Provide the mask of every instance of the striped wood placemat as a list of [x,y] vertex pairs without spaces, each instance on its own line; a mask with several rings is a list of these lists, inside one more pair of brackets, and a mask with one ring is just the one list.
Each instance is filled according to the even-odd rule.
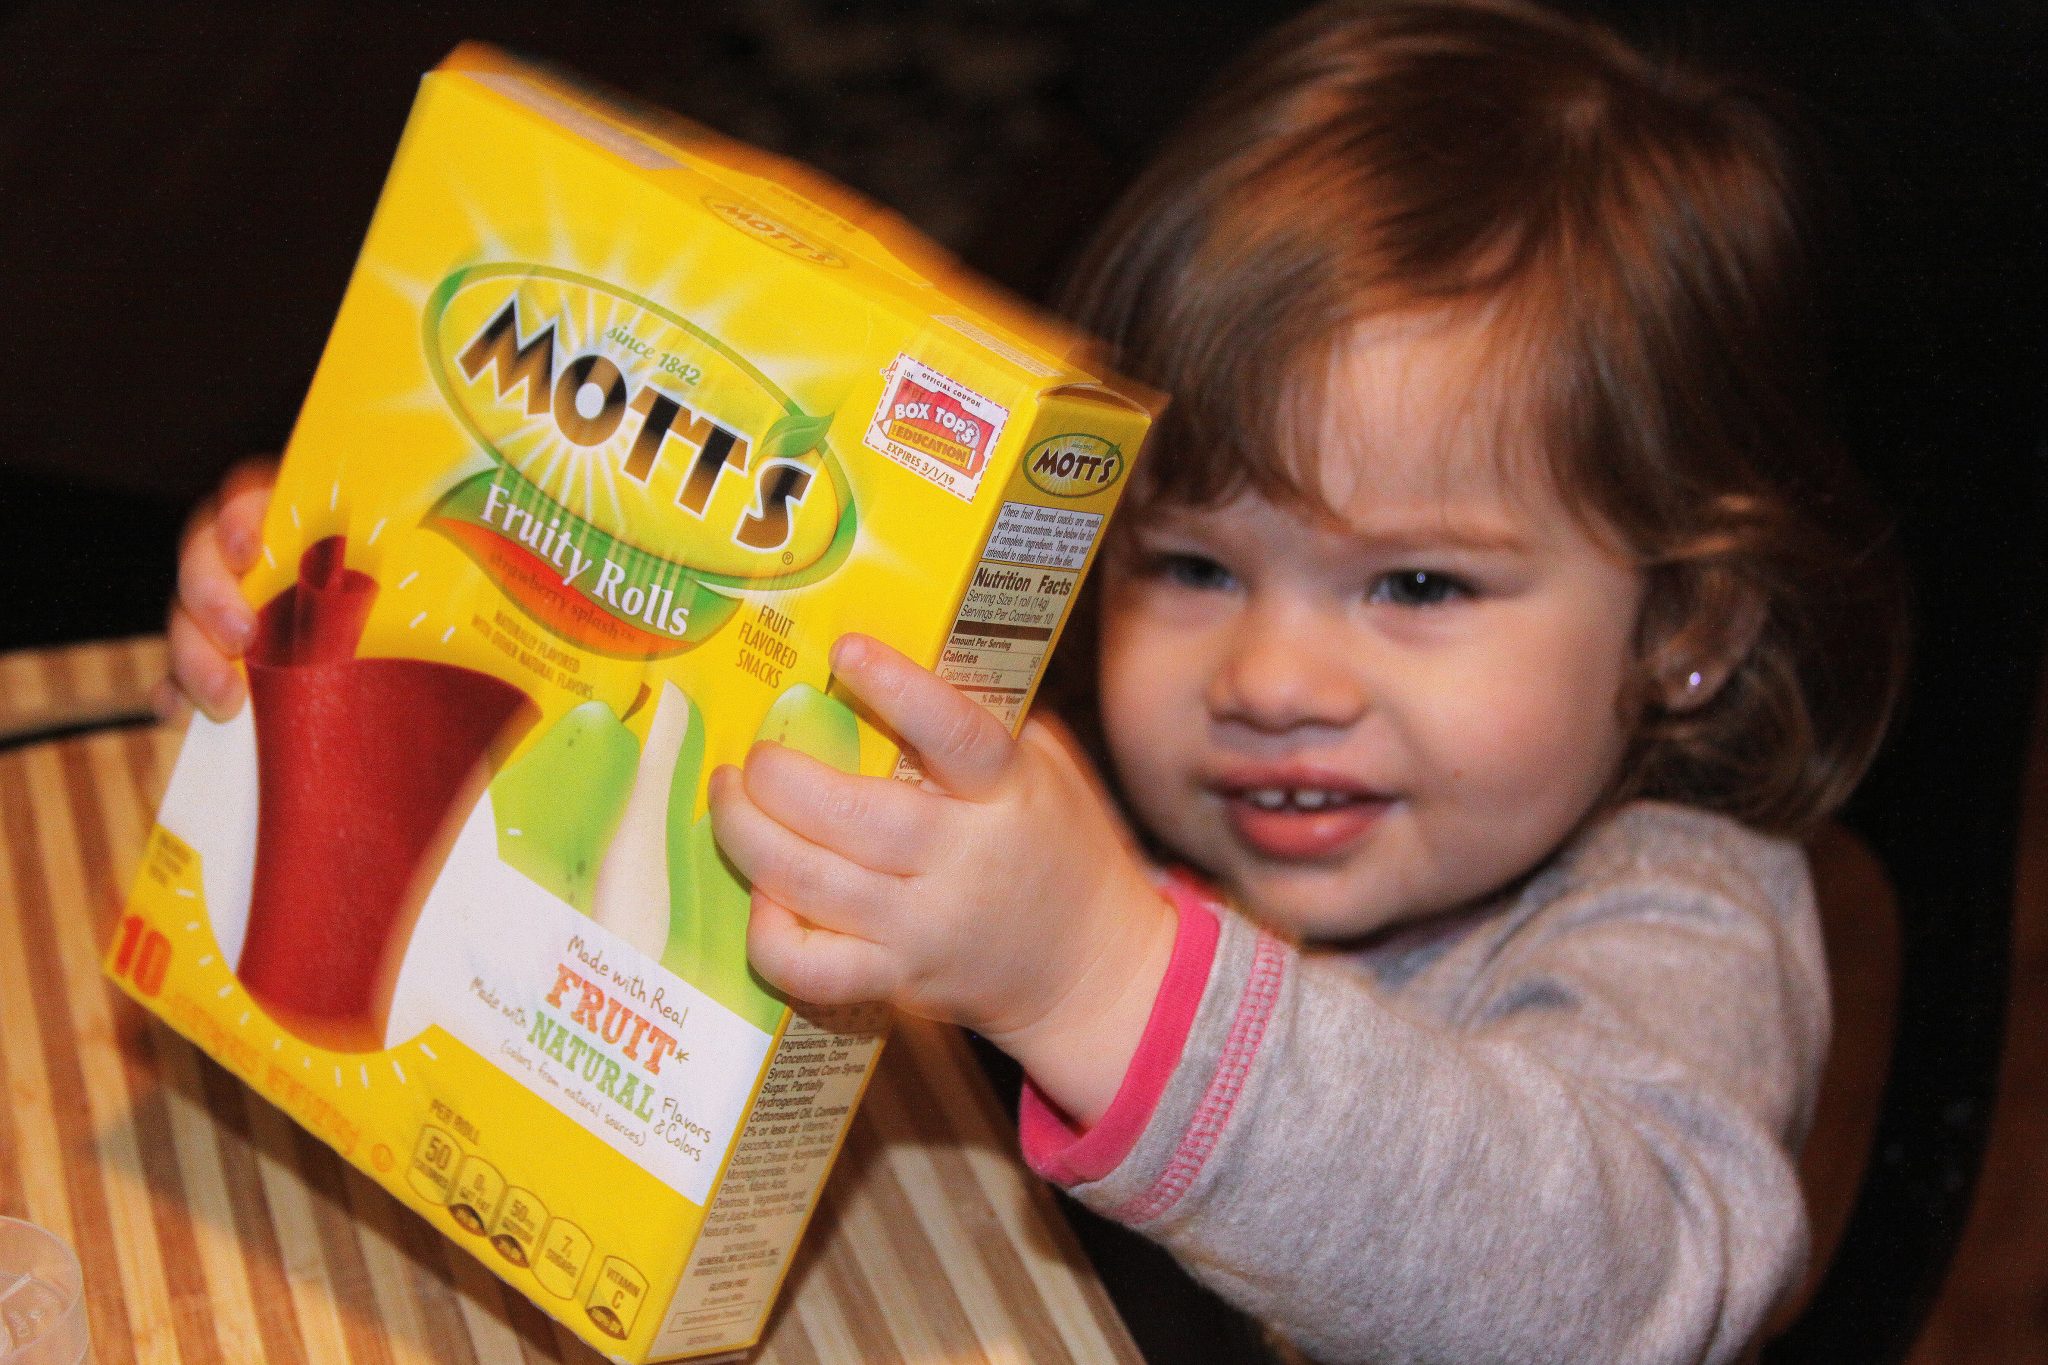
[[[176,729],[151,725],[21,745],[0,752],[0,1094],[0,1214],[29,1218],[68,1238],[85,1264],[96,1358],[103,1365],[162,1361],[453,1365],[598,1361],[598,1356],[376,1185],[102,980],[98,962],[177,751]],[[755,1360],[774,1363],[1139,1361],[1139,1355],[1045,1190],[1018,1162],[1013,1132],[957,1033],[907,1020],[896,1028]],[[133,713],[164,666],[161,640],[143,639],[0,656],[0,732]]]

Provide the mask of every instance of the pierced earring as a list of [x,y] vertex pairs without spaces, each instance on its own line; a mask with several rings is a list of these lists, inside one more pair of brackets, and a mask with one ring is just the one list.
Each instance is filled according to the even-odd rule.
[[1695,670],[1690,672],[1686,680],[1685,687],[1688,695],[1697,693],[1703,685],[1703,674],[1699,671]]

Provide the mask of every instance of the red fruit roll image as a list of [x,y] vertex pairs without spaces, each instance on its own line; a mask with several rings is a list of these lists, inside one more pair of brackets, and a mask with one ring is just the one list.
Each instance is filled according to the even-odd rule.
[[276,1021],[306,1040],[338,1051],[381,1049],[392,988],[420,905],[495,763],[537,717],[523,692],[495,677],[462,667],[414,659],[354,657],[379,585],[368,575],[345,566],[345,538],[332,536],[309,547],[301,558],[298,581],[261,608],[247,662],[257,748],[258,822],[248,927],[236,975]]

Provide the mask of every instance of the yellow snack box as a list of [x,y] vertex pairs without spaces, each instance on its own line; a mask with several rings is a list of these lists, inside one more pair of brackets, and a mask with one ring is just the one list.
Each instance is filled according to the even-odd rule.
[[748,970],[747,893],[710,837],[705,778],[767,737],[868,775],[916,776],[910,761],[834,687],[826,651],[847,630],[881,636],[1019,724],[1158,402],[1099,369],[1071,335],[970,280],[901,224],[813,175],[664,114],[618,108],[559,76],[468,45],[427,76],[286,456],[248,592],[259,619],[247,662],[252,702],[225,725],[194,719],[105,966],[121,986],[611,1358],[635,1363],[740,1348],[755,1341],[875,1062],[885,1025],[878,1009],[792,1007]]

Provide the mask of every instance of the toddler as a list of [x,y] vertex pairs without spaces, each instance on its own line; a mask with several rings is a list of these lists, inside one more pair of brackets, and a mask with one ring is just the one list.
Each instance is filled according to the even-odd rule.
[[[1847,796],[1876,746],[1900,672],[1898,589],[1837,451],[1814,423],[1787,155],[1757,106],[1730,89],[1649,62],[1604,32],[1505,0],[1396,0],[1324,6],[1282,30],[1215,96],[1128,195],[1079,278],[1074,309],[1132,373],[1176,395],[1144,457],[1065,657],[1067,729],[1035,719],[1015,741],[972,701],[877,641],[849,635],[833,651],[835,675],[923,760],[921,785],[850,776],[772,744],[710,782],[718,842],[755,885],[749,952],[765,978],[813,1001],[881,1000],[978,1030],[1024,1067],[1023,1147],[1036,1170],[1169,1248],[1197,1276],[1317,1358],[1398,1361],[1718,1362],[1739,1355],[1801,1271],[1807,1240],[1795,1161],[1828,1035],[1825,971],[1799,836]],[[176,676],[210,711],[233,709],[245,615],[231,575],[253,557],[261,479],[235,487],[188,541],[171,631]]]

